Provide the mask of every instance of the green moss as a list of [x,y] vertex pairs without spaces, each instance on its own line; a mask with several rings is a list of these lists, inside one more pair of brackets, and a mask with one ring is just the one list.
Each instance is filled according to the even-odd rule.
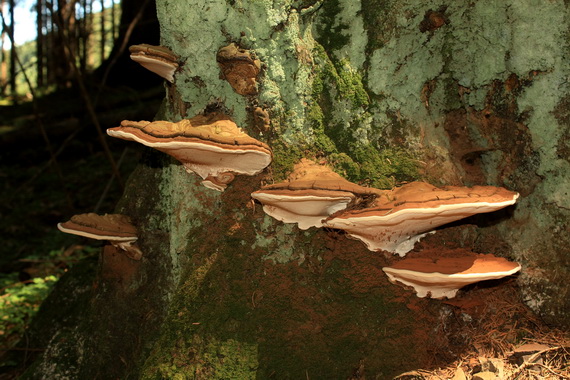
[[380,128],[371,121],[371,115],[368,110],[371,101],[365,89],[361,75],[344,59],[337,62],[327,56],[322,45],[316,45],[314,52],[315,60],[318,64],[312,86],[313,99],[308,105],[306,112],[306,120],[312,132],[311,139],[305,150],[304,157],[323,158],[340,174],[352,181],[380,187],[392,187],[396,182],[417,179],[419,174],[414,154],[402,149],[388,149],[384,151],[368,137],[377,133]]
[[273,159],[271,167],[272,174],[274,181],[283,181],[293,169],[294,165],[301,160],[304,156],[305,158],[304,149],[297,145],[291,145],[281,140],[277,140],[272,143]]
[[335,88],[336,99],[345,99],[350,101],[353,108],[369,106],[370,100],[362,82],[362,77],[358,71],[352,67],[348,59],[344,58],[338,61],[330,58],[327,54],[325,48],[321,45],[316,44],[313,54],[318,68],[315,81],[313,85],[313,95],[317,95],[322,94],[325,87],[325,83],[329,81],[328,88]]
[[320,155],[324,156],[336,151],[336,147],[335,144],[330,137],[325,134],[325,117],[321,108],[317,102],[313,102],[309,105],[306,116],[307,121],[311,126],[314,136],[314,151],[315,155]]
[[341,174],[344,178],[360,178],[361,169],[360,171],[360,165],[356,162],[349,156],[345,153],[334,153],[328,156],[329,162],[337,173]]
[[161,363],[152,369],[148,369],[143,375],[142,379],[179,379],[183,380],[196,379],[255,379],[258,365],[257,356],[257,345],[244,343],[231,339],[222,341],[210,336],[204,337],[198,334],[193,334],[189,341],[179,340],[168,357],[170,360]]
[[204,259],[203,263],[185,274],[173,300],[167,321],[162,331],[162,335],[151,354],[144,364],[142,379],[192,379],[196,378],[219,379],[247,379],[254,378],[257,367],[257,344],[239,342],[234,339],[221,339],[203,332],[201,319],[196,314],[196,308],[201,304],[196,300],[200,297],[207,276],[219,257],[216,252]]

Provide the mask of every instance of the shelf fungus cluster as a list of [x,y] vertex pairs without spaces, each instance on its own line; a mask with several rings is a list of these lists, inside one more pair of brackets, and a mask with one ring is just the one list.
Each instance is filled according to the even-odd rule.
[[[391,190],[382,190],[360,186],[346,180],[325,166],[303,159],[286,181],[266,186],[250,195],[262,204],[266,214],[286,223],[297,223],[299,228],[304,230],[313,227],[325,227],[347,231],[349,236],[362,241],[371,251],[385,251],[403,256],[412,249],[417,241],[440,226],[480,213],[492,212],[514,204],[518,197],[518,193],[494,186],[458,187],[451,186],[440,188],[421,182],[412,182]],[[454,296],[459,288],[469,283],[507,276],[521,269],[519,265],[490,255],[473,258],[444,258],[411,274],[409,267],[421,267],[414,258],[383,269],[392,281],[399,281],[407,285],[414,284],[413,277],[417,278],[416,291],[421,298],[429,294],[437,298]]]
[[100,215],[93,213],[74,215],[68,222],[58,224],[58,229],[63,232],[98,240],[107,240],[114,246],[121,249],[129,257],[134,260],[141,260],[142,253],[135,243],[138,239],[137,230],[128,216],[117,214],[110,214]]
[[300,230],[312,227],[327,227],[344,230],[352,237],[363,241],[371,251],[386,251],[404,256],[426,234],[443,225],[475,214],[495,211],[515,203],[519,194],[502,188],[488,186],[439,188],[422,182],[413,182],[391,190],[382,190],[360,186],[346,180],[325,166],[318,165],[308,160],[304,160],[297,165],[287,181],[267,186],[253,193],[252,197],[263,204],[264,211],[270,216],[287,223],[298,223]]
[[256,175],[271,163],[272,155],[270,148],[264,143],[253,138],[245,133],[232,121],[226,115],[213,113],[206,116],[201,115],[175,123],[167,121],[123,121],[119,127],[111,128],[106,131],[110,136],[138,142],[142,144],[156,149],[170,155],[182,163],[188,172],[194,172],[202,178],[205,186],[214,190],[223,191],[234,178],[235,174]]
[[178,62],[179,58],[168,48],[161,46],[156,46],[145,44],[140,44],[138,45],[133,45],[129,47],[130,54],[130,58],[147,69],[157,74],[172,83],[174,82],[174,75],[179,66]]
[[508,261],[504,258],[496,257],[491,254],[471,254],[458,257],[441,257],[436,259],[425,257],[406,258],[389,267],[382,268],[391,282],[413,287],[418,297],[445,298],[453,298],[459,289],[467,285],[482,281],[502,278],[520,271],[521,267],[518,263]]

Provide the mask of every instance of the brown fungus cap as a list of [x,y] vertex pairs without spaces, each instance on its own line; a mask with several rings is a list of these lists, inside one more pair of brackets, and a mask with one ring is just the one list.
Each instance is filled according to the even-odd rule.
[[499,279],[514,274],[522,268],[518,263],[509,261],[504,258],[496,257],[491,254],[470,254],[450,257],[444,256],[435,259],[430,257],[422,257],[406,258],[389,267],[382,268],[392,283],[398,282],[413,287],[418,297],[445,298],[453,298],[459,289],[467,285],[486,280]]
[[205,116],[201,115],[178,122],[160,121],[122,121],[120,127],[111,128],[106,131],[110,136],[138,142],[166,153],[180,161],[185,167],[188,172],[192,171],[204,179],[203,185],[219,191],[223,191],[236,174],[254,175],[259,173],[271,163],[272,157],[270,148],[265,144],[247,135],[232,121],[227,116],[220,114],[212,114]]
[[136,227],[132,223],[129,217],[121,214],[110,214],[100,215],[93,213],[84,214],[74,215],[69,221],[58,224],[58,229],[62,232],[81,236],[98,240],[107,240],[115,246],[124,250],[129,257],[136,260],[140,260],[142,253],[133,243],[138,239]]
[[421,182],[413,182],[394,189],[377,198],[372,207],[356,210],[352,210],[334,215],[325,222],[325,226],[344,230],[351,236],[364,242],[370,250],[377,251],[382,250],[398,254],[402,256],[413,248],[414,244],[429,232],[442,225],[452,222],[477,214],[495,211],[515,203],[518,197],[518,193],[497,187],[489,186],[461,187],[451,186],[440,188]]
[[129,47],[130,54],[130,58],[134,61],[140,64],[147,69],[157,74],[172,83],[174,82],[174,72],[179,68],[178,57],[169,49],[162,46],[156,46],[145,44],[138,45],[133,45]]
[[267,214],[281,221],[288,223],[298,223],[299,228],[304,230],[313,227],[322,227],[322,220],[356,202],[360,197],[378,195],[381,191],[376,189],[363,187],[346,180],[326,166],[319,165],[307,159],[303,159],[295,165],[294,170],[286,181],[266,186],[252,194],[252,198],[262,202],[264,210]]
[[220,48],[216,58],[222,72],[223,78],[227,80],[236,93],[243,95],[254,95],[258,93],[256,80],[260,70],[261,65],[259,60],[254,58],[251,53],[247,50],[239,48],[236,44],[232,43],[230,45]]

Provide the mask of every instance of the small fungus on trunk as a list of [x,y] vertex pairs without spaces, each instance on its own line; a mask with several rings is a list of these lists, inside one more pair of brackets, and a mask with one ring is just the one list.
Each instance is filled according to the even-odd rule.
[[502,278],[514,274],[522,268],[518,263],[509,261],[504,258],[500,258],[490,254],[474,254],[469,256],[455,257],[441,257],[437,259],[423,257],[407,258],[389,267],[382,268],[392,283],[398,282],[413,287],[418,297],[445,298],[453,298],[459,289],[467,285],[482,281]]
[[172,83],[174,82],[174,72],[179,68],[178,57],[169,49],[162,46],[156,46],[145,44],[138,45],[133,45],[129,47],[130,54],[130,58],[134,61],[140,64],[147,69],[157,74]]
[[495,211],[515,203],[518,197],[518,193],[497,187],[489,186],[476,186],[472,188],[451,186],[440,188],[421,182],[412,182],[388,192],[383,196],[377,198],[371,207],[337,213],[325,221],[324,226],[344,230],[351,236],[364,242],[370,250],[375,251],[385,250],[403,256],[413,248],[414,244],[429,232],[442,225],[449,223],[477,214]]
[[296,164],[294,170],[286,181],[266,186],[250,195],[263,204],[263,209],[268,215],[286,223],[298,223],[298,227],[303,230],[313,227],[322,227],[322,220],[338,211],[342,210],[364,198],[369,198],[382,194],[381,190],[359,186],[346,180],[326,166],[319,165],[307,159],[302,159],[300,163]]
[[222,78],[227,80],[236,93],[243,95],[254,95],[258,92],[256,79],[260,71],[261,65],[260,61],[253,56],[252,53],[247,50],[239,48],[236,44],[233,43],[220,49],[217,54],[217,60],[222,72]]
[[70,220],[64,223],[58,223],[58,229],[62,232],[81,236],[98,240],[107,240],[114,246],[124,251],[127,256],[134,260],[141,260],[142,253],[135,243],[138,238],[136,228],[132,223],[129,217],[121,214],[110,214],[100,215],[93,213],[73,215]]
[[203,184],[208,187],[222,192],[234,178],[234,174],[256,175],[271,163],[272,155],[270,148],[266,144],[251,137],[244,132],[232,121],[226,115],[214,113],[206,116],[201,115],[175,123],[167,121],[123,121],[119,127],[107,129],[109,136],[137,142],[161,151],[170,155],[182,163],[188,172],[194,172],[204,179]]

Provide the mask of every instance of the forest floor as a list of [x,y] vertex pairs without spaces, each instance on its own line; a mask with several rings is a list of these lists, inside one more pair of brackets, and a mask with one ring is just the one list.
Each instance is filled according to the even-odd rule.
[[[35,114],[30,103],[0,109],[0,200],[0,227],[3,243],[0,247],[0,300],[9,300],[11,290],[34,283],[34,279],[60,276],[75,262],[89,255],[96,255],[99,246],[59,232],[56,225],[75,214],[88,212],[111,213],[122,193],[122,189],[112,172],[94,127],[89,119],[79,98],[74,93],[61,93],[56,96],[47,97],[38,104],[39,114]],[[397,379],[570,379],[570,338],[567,333],[551,328],[542,322],[522,301],[515,277],[470,286],[460,292],[456,298],[438,301],[410,296],[411,290],[394,285],[400,300],[431,330],[428,336],[436,337],[425,357],[425,368],[402,373]],[[119,93],[107,97],[97,110],[103,130],[115,126],[123,119],[151,120],[161,104],[162,91],[161,87],[144,95]],[[0,326],[0,350],[9,350],[21,335],[30,316],[0,310],[0,316],[9,316]],[[139,160],[141,148],[110,138],[106,138],[114,158],[119,163],[122,180],[126,179]],[[446,229],[423,240],[415,251],[425,251],[446,245],[456,235],[465,234],[469,227],[458,225]],[[54,164],[37,122],[44,126],[56,159]],[[351,379],[364,379],[366,361],[356,371]],[[36,311],[42,297],[33,300]]]
[[[80,96],[71,90],[64,90],[43,97],[37,101],[36,108],[30,101],[17,105],[0,107],[0,214],[0,227],[2,242],[0,249],[0,351],[9,350],[19,339],[31,316],[56,280],[75,263],[87,256],[98,255],[98,244],[62,233],[57,228],[57,223],[66,221],[74,214],[91,212],[112,213],[122,193],[122,187],[113,175],[111,164],[105,153],[93,123]],[[104,134],[106,128],[117,126],[124,119],[152,119],[161,103],[164,90],[160,87],[139,93],[126,89],[113,90],[100,100],[97,109],[97,116]],[[138,161],[140,148],[104,135],[124,183]]]

